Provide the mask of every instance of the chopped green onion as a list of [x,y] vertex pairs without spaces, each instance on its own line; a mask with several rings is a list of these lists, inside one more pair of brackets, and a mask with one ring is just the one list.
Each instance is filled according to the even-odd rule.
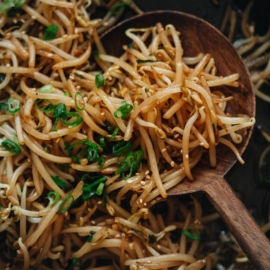
[[[38,109],[46,113],[49,113],[54,111],[55,107],[53,103],[48,100],[39,99],[34,102],[34,106]],[[45,107],[43,107],[38,106],[43,103],[45,103],[44,106]]]
[[0,5],[0,14],[7,12],[9,10],[14,7],[15,8],[17,8],[24,4],[25,0],[4,0]]
[[[61,214],[63,214],[68,211],[72,204],[73,204],[74,200],[74,199],[73,195],[68,195],[61,203],[59,206],[58,211]],[[64,206],[70,199],[72,201],[65,207],[67,208],[62,209]]]
[[[75,112],[69,112],[65,114],[61,119],[64,124],[70,127],[74,127],[80,125],[83,121],[83,119],[81,115],[79,114],[81,113]],[[75,117],[75,120],[71,121],[71,122],[67,120],[70,118],[72,118]]]
[[67,183],[59,178],[59,176],[51,176],[51,177],[57,185],[58,186],[61,188],[65,188],[67,184]]
[[130,49],[134,49],[134,47],[132,43],[130,43],[126,46]]
[[[134,174],[135,174],[139,167],[142,159],[144,155],[144,153],[142,150],[138,150],[138,151],[128,153],[125,159],[121,164],[119,168],[115,173],[116,174],[122,174],[122,178],[124,179],[128,179],[130,177]],[[127,175],[124,175],[123,172],[128,169],[129,169],[129,171]]]
[[119,128],[120,127],[116,127],[113,132],[111,136],[110,140],[114,140],[117,134],[118,134]]
[[135,61],[138,63],[142,63],[155,62],[159,62],[156,60],[147,59],[145,60],[139,60],[141,59]]
[[126,103],[126,101],[124,101],[120,104],[123,104],[114,112],[114,116],[117,118],[127,118],[128,116],[128,115],[133,108],[134,107],[130,104]]
[[75,100],[75,105],[77,110],[82,111],[85,107],[85,102],[83,96],[81,92],[76,92],[74,100]]
[[101,156],[99,156],[98,161],[99,168],[102,168],[103,167],[105,163],[105,159]]
[[95,83],[97,88],[99,88],[105,86],[106,82],[105,84],[105,80],[103,74],[97,74],[95,77]]
[[56,118],[52,127],[52,131],[57,131],[57,129],[56,128],[59,121],[59,118]]
[[20,105],[20,101],[18,99],[14,98],[10,98],[6,101],[8,102],[4,102],[0,103],[0,110],[8,111],[9,113],[13,114],[17,113],[20,109],[21,108]]
[[50,201],[50,206],[54,206],[60,199],[60,194],[59,194],[55,191],[50,191],[47,195],[47,197]]
[[99,140],[99,143],[101,148],[105,148],[106,146],[106,141],[104,136],[101,136]]
[[149,242],[151,244],[155,243],[156,241],[156,236],[154,235],[149,235],[148,243]]
[[52,92],[54,88],[53,85],[49,84],[47,85],[45,85],[39,89],[39,92],[42,93],[51,93]]
[[65,96],[71,97],[71,94],[69,92],[65,92],[64,95]]
[[96,232],[91,231],[89,236],[86,241],[88,242],[92,242],[93,241],[93,237],[95,233]]
[[96,191],[96,194],[100,196],[102,194],[104,187],[105,184],[104,183],[100,183]]
[[106,127],[106,128],[108,131],[108,132],[112,134],[114,132],[115,128],[106,120],[104,123]]
[[[200,234],[199,230],[198,230],[195,228],[191,227],[187,227],[187,228],[182,230],[182,233],[187,237],[192,240],[198,241],[199,243],[200,239]],[[195,234],[190,231],[196,232],[196,234]]]
[[6,76],[5,74],[1,73],[0,74],[0,83],[4,81]]
[[132,142],[130,141],[122,141],[113,146],[112,150],[113,154],[119,156],[123,154],[125,152],[131,149],[132,145]]
[[17,113],[20,109],[21,108],[20,105],[20,101],[18,99],[14,98],[9,98],[7,101],[8,109],[7,109],[9,113],[13,114]]
[[59,103],[59,104],[55,106],[53,116],[55,118],[60,118],[66,115],[66,107],[64,103]]
[[120,14],[124,11],[125,7],[129,5],[130,4],[126,1],[123,1],[119,3],[116,3],[109,8],[111,9],[109,9],[112,14],[112,15],[116,15]]
[[16,154],[20,154],[21,150],[19,146],[19,145],[12,141],[8,139],[6,141],[5,139],[2,143],[2,145],[5,149],[6,150],[12,153],[18,155]]
[[72,264],[75,266],[82,267],[83,264],[82,263],[81,259],[77,258],[73,258],[75,259],[72,259]]
[[[97,195],[101,195],[104,190],[104,184],[102,188],[102,186],[100,186],[100,184],[105,182],[108,179],[105,177],[100,177],[95,181],[90,184],[85,183],[83,187],[82,188],[82,192],[83,190],[82,196],[81,194],[83,200],[85,201],[92,197],[92,196]],[[91,177],[85,174],[82,178],[83,179],[86,177],[91,178]]]
[[72,158],[76,164],[79,164],[80,162],[79,158],[77,156],[73,155]]
[[58,26],[53,24],[49,25],[45,30],[44,35],[44,40],[46,41],[54,39],[56,37],[58,30]]
[[96,50],[91,53],[96,56],[98,59],[98,60],[102,61],[101,57],[100,59],[100,54],[98,50]]

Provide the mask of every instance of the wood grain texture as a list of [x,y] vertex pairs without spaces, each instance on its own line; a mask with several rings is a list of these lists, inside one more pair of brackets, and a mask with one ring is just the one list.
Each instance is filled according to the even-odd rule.
[[[209,53],[214,57],[219,75],[225,76],[234,73],[240,73],[239,88],[222,87],[221,90],[227,96],[232,95],[234,100],[228,103],[227,112],[234,116],[240,113],[246,114],[250,116],[255,116],[255,97],[253,88],[248,71],[238,54],[228,40],[213,26],[199,18],[184,13],[173,11],[155,11],[136,16],[117,25],[102,35],[102,42],[106,49],[108,54],[119,56],[123,53],[122,46],[131,42],[124,34],[128,28],[138,28],[154,26],[157,22],[161,22],[164,26],[167,24],[173,24],[180,33],[185,56],[195,56],[200,52]],[[232,190],[224,179],[224,176],[236,162],[235,154],[229,149],[221,145],[217,148],[217,168],[210,168],[207,156],[204,156],[201,162],[192,171],[195,181],[190,183],[187,179],[169,191],[169,195],[177,195],[191,193],[199,191],[205,192],[228,226],[234,236],[257,270],[263,270],[270,269],[270,246],[269,242],[260,230],[242,203],[236,197]],[[243,142],[237,147],[241,155],[244,152],[251,136],[252,127],[246,136],[243,137]]]

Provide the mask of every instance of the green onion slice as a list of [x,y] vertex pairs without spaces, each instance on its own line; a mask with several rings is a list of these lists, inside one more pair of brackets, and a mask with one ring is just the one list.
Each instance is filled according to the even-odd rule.
[[5,139],[2,143],[2,145],[5,149],[6,150],[14,154],[16,154],[16,155],[21,153],[21,149],[18,144],[8,139],[6,141]]
[[198,241],[199,243],[200,239],[200,231],[193,227],[187,227],[187,228],[182,230],[182,233],[187,237],[192,240]]
[[116,3],[109,8],[111,9],[109,9],[112,14],[112,15],[116,15],[120,14],[124,11],[125,7],[129,5],[130,4],[126,1],[121,1],[123,2]]
[[101,136],[99,139],[99,143],[101,148],[105,148],[106,146],[106,141],[104,136]]
[[49,84],[47,85],[45,85],[39,89],[39,92],[42,93],[51,93],[52,92],[54,88],[53,85]]
[[[79,114],[81,113],[75,112],[70,112],[66,113],[63,117],[61,117],[62,122],[66,125],[70,127],[74,127],[77,126],[83,122],[83,119],[81,115]],[[70,121],[70,118],[74,120],[72,121]],[[74,118],[76,119],[73,119]]]
[[128,116],[128,115],[133,108],[134,107],[130,104],[126,103],[126,101],[124,101],[120,104],[123,104],[114,112],[114,116],[117,118],[127,118]]
[[7,101],[8,109],[7,109],[9,113],[13,114],[17,113],[20,109],[21,108],[20,105],[20,101],[18,99],[14,98],[9,98]]
[[58,30],[58,26],[53,24],[49,25],[45,30],[44,35],[44,40],[46,41],[54,39],[56,37]]
[[114,140],[117,134],[118,134],[119,128],[120,127],[116,127],[113,132],[110,138],[110,140]]
[[50,191],[47,195],[47,197],[50,201],[50,206],[54,206],[60,199],[60,194],[59,194],[55,191]]
[[[63,214],[68,211],[70,207],[71,207],[74,201],[74,199],[73,195],[68,195],[61,203],[59,206],[58,211],[61,214]],[[70,203],[64,208],[63,208],[65,205],[70,199]]]
[[103,74],[97,74],[95,77],[95,83],[97,88],[100,88],[106,85],[105,80]]
[[123,154],[125,152],[131,149],[132,145],[132,142],[130,141],[122,141],[113,146],[112,150],[113,154],[119,156]]
[[75,259],[72,259],[72,264],[75,266],[82,267],[83,263],[82,263],[81,259],[77,258],[73,258]]
[[60,118],[66,115],[66,107],[64,103],[59,103],[59,104],[55,106],[53,116],[55,118]]
[[86,241],[88,242],[92,242],[93,240],[93,239],[95,232],[91,231],[89,236]]
[[8,111],[9,113],[13,114],[17,113],[20,109],[21,108],[20,105],[20,101],[18,99],[14,98],[10,98],[6,101],[8,102],[4,102],[0,103],[0,110]]
[[135,61],[138,63],[143,63],[152,62],[150,63],[155,62],[159,62],[156,60],[147,59],[145,60],[139,60],[141,59]]
[[102,194],[104,187],[105,184],[104,183],[100,183],[98,187],[97,186],[96,194],[100,196]]
[[75,100],[75,105],[77,110],[82,111],[85,107],[85,102],[83,96],[81,92],[76,92],[74,100]]
[[98,60],[102,61],[101,57],[100,59],[100,54],[98,50],[96,50],[91,53],[96,56],[98,59]]
[[65,188],[67,184],[67,183],[59,178],[59,176],[51,176],[51,177],[57,185],[61,188]]
[[[49,113],[54,111],[55,109],[55,107],[53,103],[48,100],[39,99],[35,101],[34,106],[38,109],[46,113]],[[43,107],[39,106],[43,104],[44,105]]]
[[20,7],[20,6],[24,4],[25,0],[3,0],[5,1],[1,2],[0,7],[0,14],[4,13],[11,9],[12,8],[16,8],[16,9]]

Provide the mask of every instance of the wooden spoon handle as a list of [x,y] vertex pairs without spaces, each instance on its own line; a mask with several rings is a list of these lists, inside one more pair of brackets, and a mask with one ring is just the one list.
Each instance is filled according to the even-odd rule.
[[246,209],[242,202],[238,200],[234,192],[224,179],[221,178],[214,181],[205,187],[203,191],[208,195],[210,200],[220,214],[224,221],[239,244],[254,266],[258,270],[263,270],[270,269],[270,243],[266,237],[262,232]]

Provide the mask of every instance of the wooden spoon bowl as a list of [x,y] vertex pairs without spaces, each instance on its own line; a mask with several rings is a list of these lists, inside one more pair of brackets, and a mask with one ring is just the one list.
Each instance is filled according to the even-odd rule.
[[[105,46],[107,53],[111,55],[119,56],[123,53],[122,46],[131,42],[125,35],[125,31],[129,28],[143,28],[152,26],[159,22],[164,25],[172,23],[181,34],[182,45],[184,50],[184,56],[196,56],[199,52],[209,53],[214,57],[216,66],[218,71],[218,75],[226,76],[235,73],[239,73],[240,77],[240,88],[233,88],[224,86],[221,90],[227,96],[232,95],[234,100],[228,103],[227,112],[234,116],[240,113],[246,114],[253,117],[255,113],[255,98],[252,83],[248,71],[240,57],[231,44],[216,28],[203,20],[191,15],[179,12],[171,11],[154,11],[137,16],[122,22],[103,34],[102,38],[102,42]],[[208,158],[205,156],[202,160],[192,171],[195,181],[185,180],[170,190],[168,195],[177,195],[191,193],[199,191],[205,192],[217,210],[244,251],[257,269],[270,269],[270,245],[268,240],[263,234],[247,211],[243,204],[238,200],[230,187],[224,179],[224,176],[236,162],[236,158],[233,152],[229,148],[219,145],[217,148],[217,165],[214,169],[209,166]],[[239,152],[242,154],[246,148],[251,135],[252,129],[249,129],[248,134],[245,135],[241,144],[237,146]]]

